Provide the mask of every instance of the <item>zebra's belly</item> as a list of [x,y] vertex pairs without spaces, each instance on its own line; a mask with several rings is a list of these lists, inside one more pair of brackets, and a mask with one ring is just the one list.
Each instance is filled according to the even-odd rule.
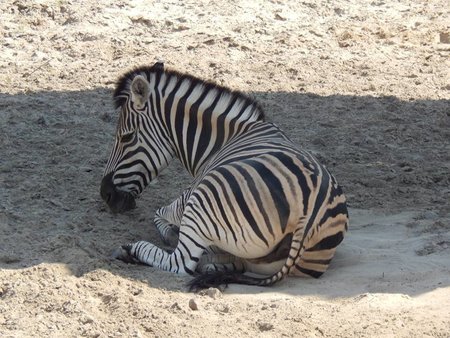
[[254,273],[258,275],[271,275],[279,271],[282,267],[286,260],[284,259],[282,260],[277,261],[270,263],[262,263],[256,264],[248,261],[244,261],[245,269],[247,272]]
[[266,246],[257,245],[257,244],[250,241],[245,241],[241,238],[238,237],[236,242],[224,241],[220,239],[213,244],[218,247],[222,250],[231,254],[237,257],[248,260],[254,260],[269,255],[273,251],[277,244],[278,243],[270,243]]

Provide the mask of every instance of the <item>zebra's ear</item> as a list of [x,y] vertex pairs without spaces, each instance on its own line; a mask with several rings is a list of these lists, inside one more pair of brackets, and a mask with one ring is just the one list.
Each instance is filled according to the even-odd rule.
[[142,109],[147,101],[149,97],[150,91],[150,87],[148,82],[142,75],[138,75],[136,76],[135,76],[131,84],[131,97],[134,104],[138,109]]

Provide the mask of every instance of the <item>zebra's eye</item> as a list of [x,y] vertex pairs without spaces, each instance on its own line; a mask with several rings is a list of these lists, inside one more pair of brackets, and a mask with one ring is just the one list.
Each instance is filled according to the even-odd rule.
[[132,133],[123,134],[121,137],[121,142],[123,143],[127,143],[133,140],[134,132],[130,132]]

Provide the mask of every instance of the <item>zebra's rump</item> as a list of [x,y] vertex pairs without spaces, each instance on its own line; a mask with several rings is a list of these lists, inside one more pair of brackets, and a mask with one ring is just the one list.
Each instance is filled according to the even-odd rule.
[[[308,153],[297,150],[289,139],[274,125],[264,122],[258,122],[244,134],[226,145],[212,160],[194,185],[186,206],[183,223],[187,223],[192,225],[207,224],[212,226],[196,227],[198,231],[214,245],[238,257],[268,263],[267,259],[287,236],[295,231],[305,231],[306,242],[316,237],[309,236],[307,232],[315,233],[320,222],[327,222],[326,215],[329,201],[338,196],[343,196],[331,175]],[[288,248],[281,257],[278,253],[278,259],[287,258]]]

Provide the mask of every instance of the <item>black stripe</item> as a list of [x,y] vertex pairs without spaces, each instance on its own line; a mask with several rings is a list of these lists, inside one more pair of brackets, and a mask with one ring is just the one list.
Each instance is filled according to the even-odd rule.
[[[241,109],[237,115],[230,121],[229,126],[229,134],[232,135],[238,134],[237,130],[235,133],[235,127],[236,123],[242,116],[243,112],[247,109],[248,105],[247,105],[244,103],[243,102]],[[233,106],[234,108],[234,104],[238,102],[237,101],[236,99],[233,104]]]
[[303,262],[307,263],[318,264],[324,265],[328,266],[330,263],[332,259],[327,259],[323,260],[317,259],[306,259],[302,258]]
[[[148,181],[144,173],[140,171],[126,171],[128,169],[136,165],[136,164],[140,164],[146,169],[144,161],[138,160],[137,161],[130,163],[123,164],[123,165],[116,169],[115,176],[114,174],[114,179],[124,179],[129,178],[133,176],[138,176],[142,178],[143,182],[143,184],[147,185]],[[126,172],[122,173],[121,173],[122,169]]]
[[[164,251],[161,256],[160,263],[159,261],[159,266],[161,266],[165,256],[165,255]],[[157,248],[158,250],[162,250],[163,249]]]
[[305,250],[309,252],[314,251],[318,251],[332,249],[336,247],[341,243],[344,237],[343,233],[340,231],[335,234],[322,239],[321,241],[312,247]]
[[140,159],[136,159],[134,160],[130,163],[123,163],[123,161],[125,161],[129,159],[133,159],[133,157],[137,154],[144,153],[146,157],[149,161],[152,168],[155,172],[155,175],[158,176],[158,167],[154,161],[152,157],[145,147],[140,146],[134,150],[131,150],[126,153],[121,159],[121,165],[117,167],[116,171],[118,171],[122,169],[123,168],[129,168],[138,163],[142,165],[147,171],[149,175],[150,176],[151,176],[150,172],[152,171],[149,169],[144,161]]
[[187,152],[184,148],[183,141],[183,127],[185,123],[184,118],[185,114],[186,102],[189,97],[196,86],[195,84],[191,82],[189,87],[185,94],[179,99],[174,122],[175,132],[178,138],[178,142],[177,147],[179,150],[179,154],[180,154],[179,158],[185,168],[189,168],[188,163],[188,156],[192,153]]
[[173,266],[172,263],[172,259],[171,261],[170,256],[168,260],[169,262],[169,271],[172,271]]
[[[207,174],[216,180],[216,181],[220,186],[222,192],[222,196],[224,197],[228,207],[232,213],[234,224],[239,224],[235,208],[234,207],[234,203],[232,203],[230,197],[222,180],[222,179],[213,172]],[[238,227],[241,231],[241,235],[244,242],[246,242],[246,240],[244,232],[242,227],[238,225]]]
[[178,246],[177,247],[172,254],[174,256],[175,262],[174,262],[176,267],[176,271],[178,274],[180,265],[178,259],[178,255],[176,254],[177,250],[182,258],[182,254],[181,251]]
[[347,207],[346,202],[341,202],[343,203],[339,203],[331,209],[327,209],[324,214],[322,218],[318,224],[319,227],[325,223],[329,218],[334,218],[340,214],[348,216]]
[[[185,262],[184,257],[182,254],[180,255],[183,265],[183,266],[185,270],[188,274],[193,275],[194,273],[193,271],[188,268]],[[177,272],[178,273],[179,271],[179,267]],[[179,264],[178,267],[180,266]]]
[[298,265],[296,265],[296,268],[303,273],[304,273],[311,276],[315,278],[319,278],[323,273],[323,272],[307,269],[302,267]]
[[[199,260],[199,258],[198,257],[194,257],[192,256],[190,251],[189,246],[186,245],[183,241],[179,241],[179,245],[182,245],[185,249],[189,256],[189,259],[193,261],[198,262]],[[184,259],[183,257],[183,262],[185,265]],[[190,238],[186,236],[188,239]]]
[[[224,122],[225,116],[222,115],[217,118],[215,130],[210,130],[215,133],[216,138],[212,148],[209,152],[208,156],[204,159],[202,163],[197,163],[196,169],[203,166],[205,162],[207,162],[212,154],[214,154],[223,146],[224,132]],[[203,116],[207,118],[211,123],[212,116],[215,109],[221,96],[220,92],[216,92],[216,96],[213,102],[210,107],[209,107],[203,112]],[[211,133],[209,133],[209,139],[211,139]],[[200,136],[201,138],[206,136]],[[209,145],[209,141],[207,144]]]
[[[330,176],[326,170],[323,170],[322,180],[320,184],[319,190],[315,201],[313,211],[310,216],[308,222],[305,227],[303,237],[303,239],[305,239],[309,232],[314,223],[315,225],[317,215],[319,211],[323,206],[326,197],[330,182]],[[312,175],[313,178],[316,175]]]
[[269,245],[267,240],[262,233],[260,228],[256,222],[253,216],[251,211],[248,206],[245,198],[242,193],[242,190],[239,183],[231,173],[227,169],[223,167],[216,168],[216,170],[223,175],[225,179],[228,183],[234,195],[238,205],[247,221],[251,227],[254,233],[268,246]]
[[254,198],[259,210],[261,213],[264,219],[264,221],[271,235],[274,236],[272,225],[266,211],[260,196],[261,192],[257,189],[255,182],[249,173],[243,167],[237,166],[232,166],[235,168],[239,171],[244,178],[250,191],[253,198]]
[[224,220],[226,225],[231,233],[235,242],[237,244],[237,240],[235,232],[232,227],[228,219],[228,216],[225,211],[221,202],[221,197],[216,188],[212,183],[207,180],[203,180],[202,184],[204,185],[210,190],[214,197],[216,204],[218,207],[221,215],[222,220]]
[[[172,78],[171,76],[166,74],[166,82],[163,87],[161,91],[163,97],[165,97],[167,88],[170,83]],[[159,81],[157,81],[157,86],[159,85]],[[162,79],[162,75],[161,73],[161,77]],[[157,89],[156,91],[158,91]]]
[[195,229],[193,226],[185,224],[182,225],[191,229],[195,232],[199,231],[203,237],[209,240],[210,241],[212,241],[212,239],[206,235],[206,233],[202,230],[202,226],[199,226],[196,222],[190,215],[185,214],[182,216],[193,222],[198,226]]
[[191,160],[193,155],[195,158],[195,154],[193,153],[193,149],[195,137],[197,130],[198,123],[197,122],[198,113],[200,104],[202,103],[206,96],[208,92],[207,90],[204,90],[196,101],[191,105],[189,113],[189,118],[187,132],[187,147],[186,152],[189,156],[189,166],[186,168],[193,174],[196,167],[195,163],[192,164],[192,168],[190,162],[196,162]]
[[[170,125],[171,119],[171,109],[174,103],[175,97],[183,81],[182,80],[178,80],[176,84],[171,93],[168,94],[165,102],[164,111],[164,119],[167,127],[167,131],[171,140],[173,141],[174,139],[172,130]],[[177,157],[179,157],[178,149],[176,149],[177,153]]]
[[142,143],[145,143],[151,150],[154,155],[157,159],[160,164],[162,162],[158,152],[159,149],[157,149],[153,146],[151,141],[153,141],[150,135],[152,134],[150,130],[151,128],[143,122],[142,124],[144,124],[145,132],[143,131],[140,133],[138,134],[142,137],[143,141]]
[[[201,210],[199,210],[192,208],[191,209],[192,213],[199,218],[202,223],[201,225],[194,221],[201,233],[202,232],[203,233],[201,229],[204,228],[208,231],[210,238],[209,238],[212,242],[212,238],[213,236],[211,232],[209,227],[206,225],[208,224],[203,217],[200,211]],[[198,200],[202,197],[195,193],[191,196],[200,202],[198,203],[201,204],[202,208],[203,211],[204,209],[203,203],[202,203]],[[205,238],[208,238],[206,235]]]
[[290,213],[290,206],[286,198],[286,196],[281,183],[277,176],[269,169],[265,165],[259,161],[249,159],[247,162],[256,170],[265,184],[270,193],[275,205],[279,218],[280,223],[280,227],[283,233],[285,231]]
[[[302,192],[303,206],[303,215],[307,214],[309,199],[311,191],[305,178],[305,174],[299,166],[295,163],[291,157],[287,155],[280,152],[275,153],[269,153],[278,159],[282,163],[286,169],[288,169],[297,179],[298,184]],[[298,158],[299,160],[303,160],[299,157]]]
[[200,134],[195,155],[194,153],[193,167],[197,169],[200,165],[199,161],[205,152],[209,144],[211,139],[212,129],[211,116],[207,114],[202,114],[202,127],[199,132],[200,132]]
[[[137,187],[138,193],[142,192],[144,187],[143,187],[141,182],[137,180],[130,180],[132,181],[128,181],[116,184],[117,187],[120,187],[133,186],[133,185]],[[132,188],[131,188],[133,190],[137,190]]]
[[[139,184],[140,186],[143,185],[145,186],[148,185],[148,181],[144,173],[138,171],[134,172],[130,172],[122,173],[119,172],[120,170],[127,169],[127,166],[123,166],[119,168],[118,168],[114,176],[114,179],[125,179],[129,178],[133,176],[139,176],[142,180],[142,184],[140,181]],[[128,182],[124,182],[116,184],[123,186],[128,184]],[[136,163],[135,161],[133,165]]]
[[[191,241],[194,245],[203,250],[205,250],[207,249],[192,238],[192,237],[188,235],[184,232],[183,231],[183,235]],[[199,261],[198,257],[191,257],[191,259],[197,262]]]
[[142,243],[139,245],[138,245],[135,251],[135,256],[137,259],[140,255],[142,248],[145,245]]
[[[211,200],[210,199],[205,190],[200,187],[196,189],[201,195],[198,201],[200,204],[205,215],[209,218],[210,222],[209,223],[205,223],[204,226],[209,227],[209,224],[213,226],[216,233],[216,239],[220,239],[219,231],[215,221],[212,219],[210,213],[214,213]],[[204,200],[208,204],[208,208],[206,208],[204,203],[203,202]],[[210,212],[206,212],[206,211],[210,211]]]

